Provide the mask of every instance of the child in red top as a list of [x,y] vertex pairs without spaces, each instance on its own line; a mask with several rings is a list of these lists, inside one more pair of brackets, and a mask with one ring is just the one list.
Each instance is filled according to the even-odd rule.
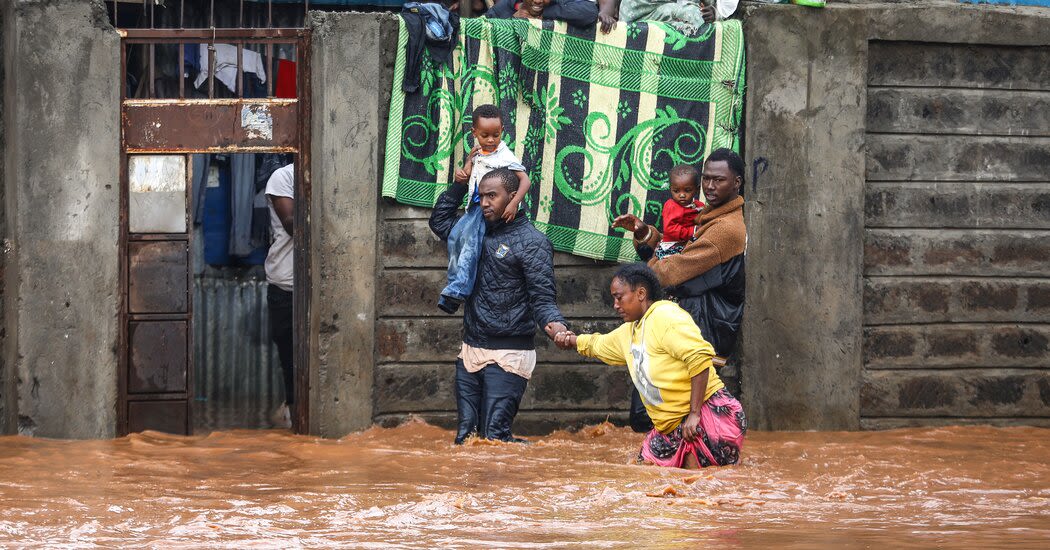
[[674,167],[670,175],[670,188],[672,196],[663,206],[662,215],[662,239],[655,251],[656,258],[661,258],[680,253],[688,242],[692,240],[696,229],[695,221],[698,214],[704,205],[697,197],[699,190],[699,174],[695,166],[682,164]]

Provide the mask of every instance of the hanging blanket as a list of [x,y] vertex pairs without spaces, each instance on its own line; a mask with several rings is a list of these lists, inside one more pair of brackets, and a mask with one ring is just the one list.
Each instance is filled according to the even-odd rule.
[[696,37],[685,36],[664,23],[619,24],[610,35],[550,21],[463,19],[460,40],[452,67],[435,67],[424,55],[420,92],[408,95],[402,93],[407,35],[402,21],[392,91],[382,194],[405,204],[430,207],[451,182],[453,174],[472,145],[470,115],[477,104],[494,103],[504,112],[505,141],[527,168],[533,186],[524,202],[533,224],[547,235],[557,250],[595,259],[627,261],[638,259],[630,239],[610,225],[616,216],[629,212],[657,225],[663,203],[669,198],[668,175],[674,165],[684,163],[700,166],[707,153],[722,146],[738,150],[744,82],[743,36],[739,21],[732,20],[705,26]]

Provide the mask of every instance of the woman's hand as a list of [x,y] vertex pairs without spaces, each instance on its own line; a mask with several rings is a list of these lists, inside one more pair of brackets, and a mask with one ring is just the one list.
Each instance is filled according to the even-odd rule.
[[556,334],[554,339],[555,343],[559,348],[568,350],[571,349],[576,349],[577,341],[577,335],[570,331],[564,331]]
[[598,18],[598,22],[600,26],[600,31],[604,34],[609,34],[615,27],[617,23],[617,19],[613,14],[602,11],[599,11]]
[[692,442],[700,440],[700,424],[701,418],[699,413],[691,412],[681,424],[682,435],[685,440],[689,442]]

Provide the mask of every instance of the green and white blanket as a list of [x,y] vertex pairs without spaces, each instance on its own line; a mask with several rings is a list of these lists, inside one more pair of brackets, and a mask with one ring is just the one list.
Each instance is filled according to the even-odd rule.
[[669,198],[668,177],[672,166],[682,163],[700,165],[708,152],[724,146],[738,151],[744,83],[743,33],[737,20],[706,25],[696,37],[687,37],[664,23],[621,24],[609,35],[560,23],[464,18],[453,67],[433,67],[424,54],[420,93],[407,95],[402,91],[407,33],[402,21],[392,91],[382,194],[405,204],[430,207],[451,182],[453,174],[472,144],[470,115],[476,105],[494,102],[505,115],[505,141],[527,168],[533,186],[525,201],[531,221],[551,239],[555,249],[594,259],[629,261],[638,259],[629,238],[610,224],[619,214],[634,213],[650,223],[658,223],[663,203]]

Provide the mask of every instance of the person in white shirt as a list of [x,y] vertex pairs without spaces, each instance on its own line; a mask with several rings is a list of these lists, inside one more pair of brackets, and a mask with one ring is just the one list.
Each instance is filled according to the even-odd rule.
[[293,280],[294,266],[293,255],[294,191],[295,185],[294,164],[290,164],[274,171],[267,183],[265,191],[268,201],[273,238],[265,262],[265,268],[268,284],[267,302],[269,310],[271,337],[277,348],[282,371],[285,393],[285,402],[274,414],[271,420],[278,427],[291,428],[290,410],[294,402],[293,333],[294,320],[293,313]]

